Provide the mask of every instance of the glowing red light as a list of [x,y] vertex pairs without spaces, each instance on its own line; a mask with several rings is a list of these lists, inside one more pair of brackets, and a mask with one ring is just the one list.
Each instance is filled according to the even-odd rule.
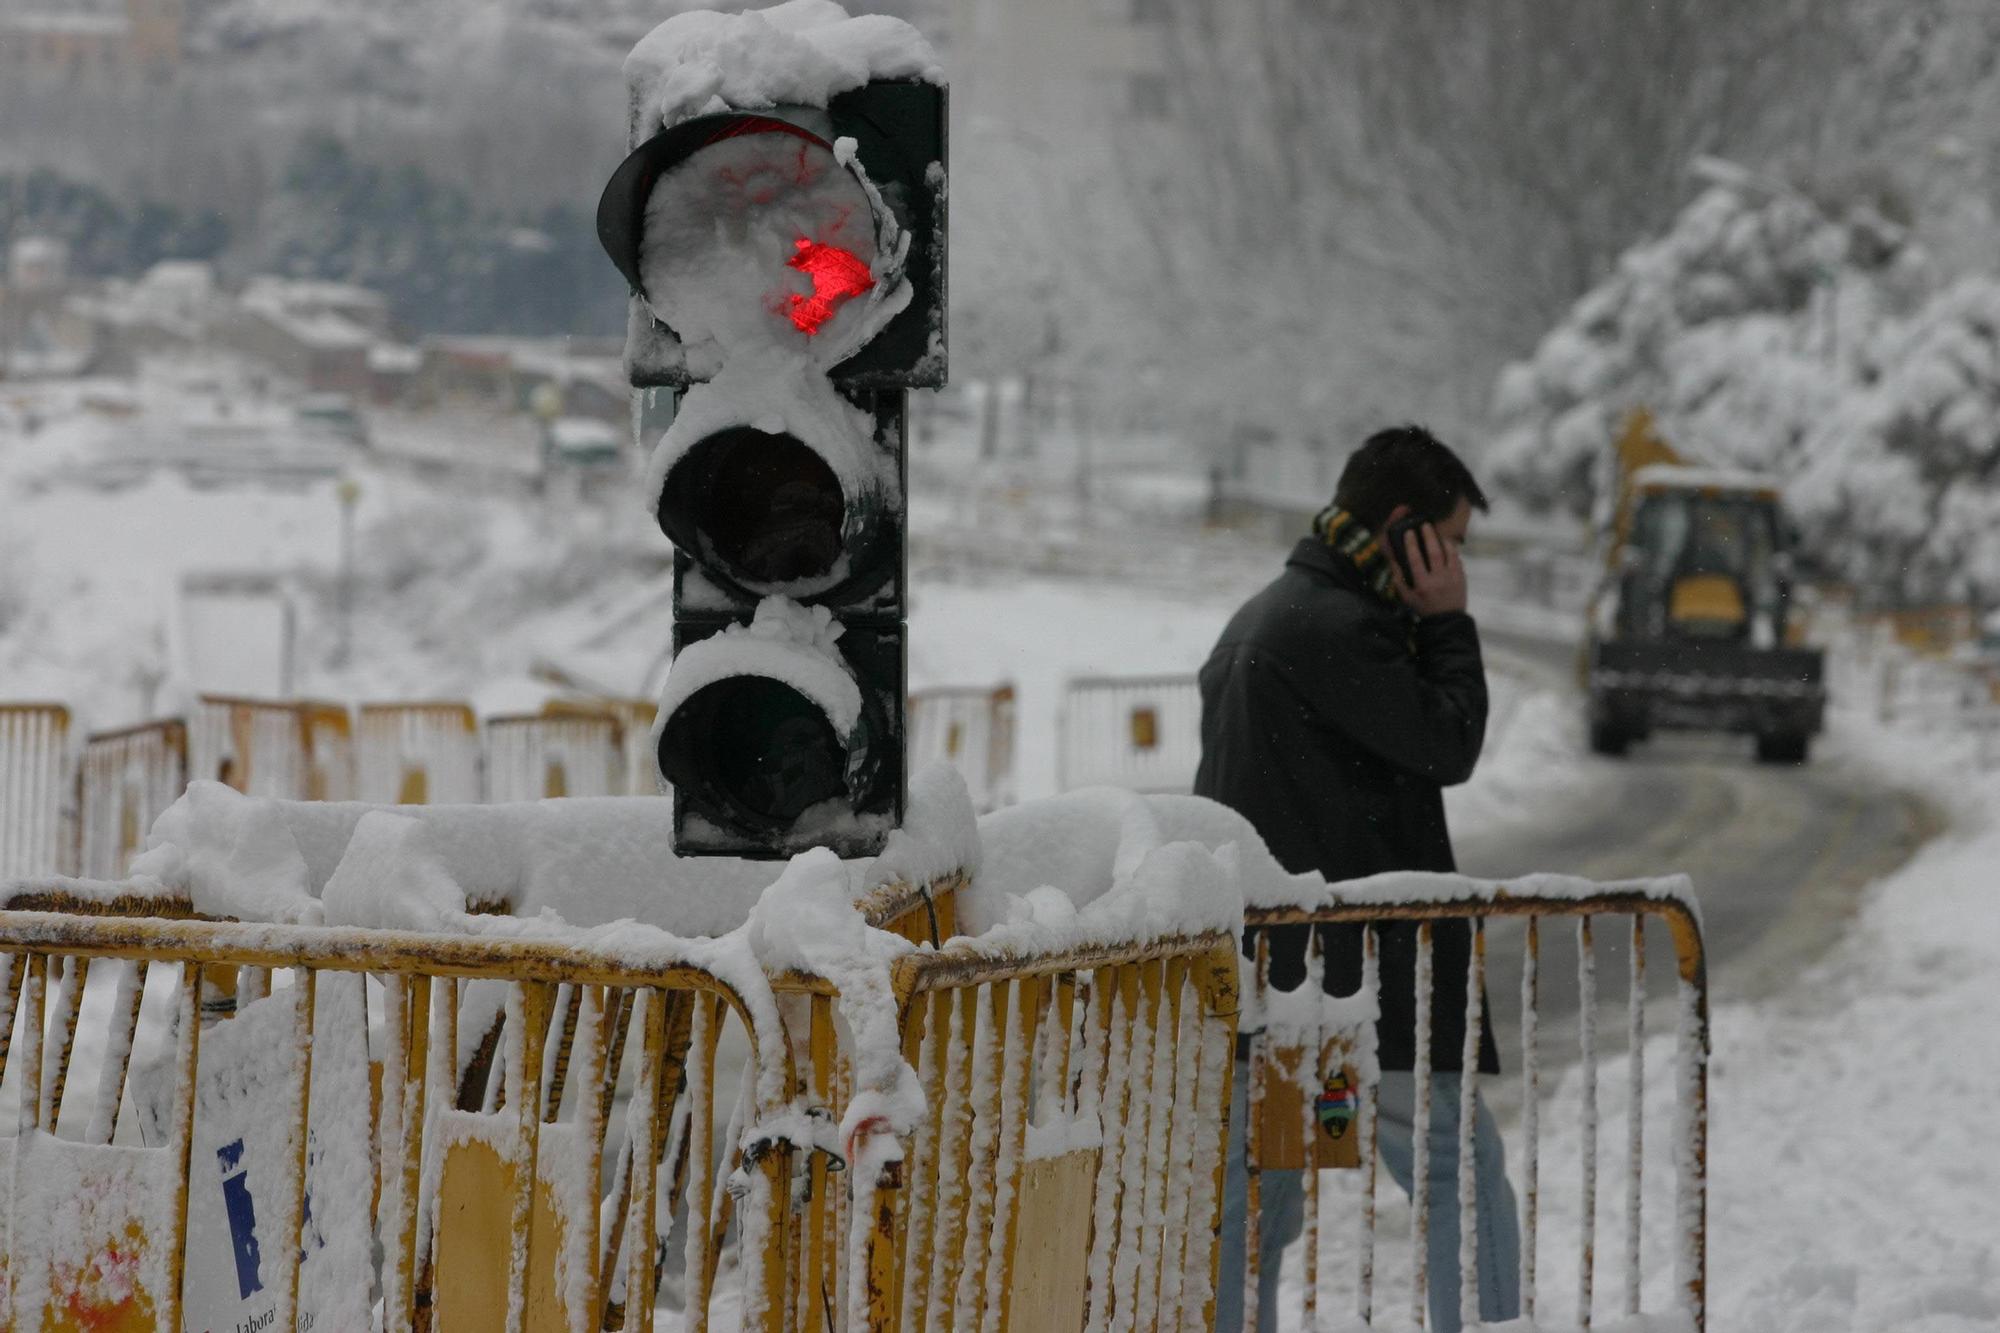
[[811,276],[814,288],[813,295],[790,294],[787,299],[785,313],[797,328],[808,335],[815,335],[836,313],[841,304],[872,289],[874,281],[868,265],[850,251],[801,238],[795,242],[796,253],[787,266]]

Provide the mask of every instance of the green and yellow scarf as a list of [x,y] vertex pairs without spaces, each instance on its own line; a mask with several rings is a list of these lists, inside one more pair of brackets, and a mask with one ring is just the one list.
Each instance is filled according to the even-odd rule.
[[1354,565],[1370,589],[1383,600],[1393,603],[1398,601],[1392,582],[1389,557],[1384,546],[1374,533],[1343,508],[1329,504],[1313,520],[1313,534]]

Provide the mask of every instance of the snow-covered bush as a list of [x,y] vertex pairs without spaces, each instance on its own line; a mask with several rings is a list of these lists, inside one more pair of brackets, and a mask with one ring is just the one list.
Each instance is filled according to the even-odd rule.
[[1875,209],[1859,205],[1839,215],[1807,196],[1717,165],[1713,185],[1683,212],[1668,232],[1629,251],[1609,278],[1584,296],[1527,361],[1509,367],[1497,382],[1494,409],[1499,429],[1488,460],[1500,482],[1535,506],[1588,514],[1606,502],[1610,446],[1626,413],[1647,407],[1667,440],[1696,462],[1768,470],[1783,479],[1812,556],[1878,599],[1903,600],[2000,594],[2000,306],[2000,279],[1970,275],[1940,289],[1927,258]]

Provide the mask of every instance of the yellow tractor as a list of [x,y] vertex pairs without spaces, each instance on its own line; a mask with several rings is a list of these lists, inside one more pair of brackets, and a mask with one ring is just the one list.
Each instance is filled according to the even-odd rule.
[[1605,538],[1606,570],[1591,604],[1583,665],[1592,749],[1614,756],[1660,729],[1714,730],[1754,735],[1760,761],[1802,763],[1823,723],[1826,699],[1823,654],[1802,644],[1802,624],[1792,612],[1790,538],[1776,481],[1755,473],[1691,466],[1658,436],[1648,412],[1633,412],[1615,446],[1618,496]]

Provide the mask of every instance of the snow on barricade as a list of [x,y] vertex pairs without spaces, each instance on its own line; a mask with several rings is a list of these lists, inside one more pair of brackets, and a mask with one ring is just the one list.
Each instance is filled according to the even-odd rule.
[[1259,906],[1281,907],[1292,906],[1307,910],[1365,904],[1393,905],[1498,903],[1512,899],[1540,899],[1568,903],[1581,903],[1600,898],[1636,898],[1681,908],[1700,924],[1700,907],[1690,877],[1684,874],[1616,881],[1600,881],[1552,873],[1531,874],[1507,880],[1484,879],[1452,873],[1430,872],[1391,872],[1352,880],[1324,883],[1319,895],[1288,903],[1266,903]]
[[[186,901],[204,915],[271,922],[427,930],[462,929],[467,912],[502,910],[529,917],[546,911],[573,927],[633,919],[682,936],[719,936],[741,927],[760,895],[786,870],[786,862],[676,857],[664,803],[652,797],[576,798],[503,805],[407,807],[252,799],[218,783],[198,782],[158,820],[131,879],[120,883],[50,882],[88,901],[110,904],[136,895]],[[854,901],[890,883],[927,884],[978,868],[977,826],[962,778],[940,763],[913,778],[904,825],[877,858],[841,862]]]
[[632,48],[625,61],[626,83],[634,89],[640,115],[666,125],[707,112],[782,105],[825,106],[832,97],[878,79],[912,79],[941,83],[943,70],[929,44],[915,28],[900,19],[877,15],[851,16],[833,0],[790,0],[786,3],[738,14],[693,11],[666,20]]

